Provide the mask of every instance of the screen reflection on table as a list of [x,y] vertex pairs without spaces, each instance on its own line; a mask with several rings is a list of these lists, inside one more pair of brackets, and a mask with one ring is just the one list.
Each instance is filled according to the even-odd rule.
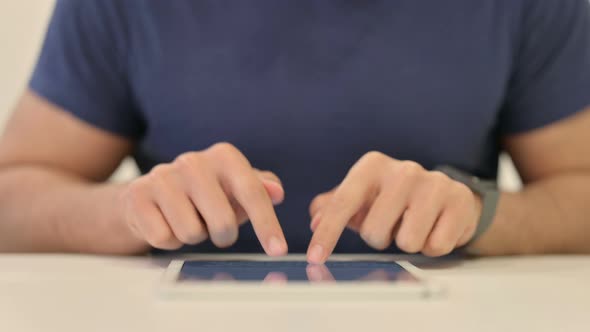
[[385,282],[398,281],[413,282],[417,281],[412,275],[395,262],[356,261],[348,262],[329,262],[324,265],[314,265],[303,262],[297,262],[277,261],[273,262],[249,261],[187,261],[183,266],[179,275],[178,281],[248,281],[272,284],[284,284],[290,281],[317,283],[331,283],[339,281],[356,282]]

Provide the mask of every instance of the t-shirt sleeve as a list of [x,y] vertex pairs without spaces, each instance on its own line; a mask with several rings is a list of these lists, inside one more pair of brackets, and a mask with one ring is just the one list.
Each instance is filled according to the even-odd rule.
[[500,116],[500,131],[504,134],[515,134],[541,127],[566,117],[584,109],[590,105],[590,6],[588,0],[530,0],[524,10],[520,36],[513,66],[513,74],[507,90],[506,101]]
[[86,122],[112,133],[135,139],[139,138],[143,131],[142,118],[135,108],[128,79],[128,71],[127,46],[122,8],[118,1],[95,1],[59,0],[54,10],[40,55],[28,86],[34,92]]

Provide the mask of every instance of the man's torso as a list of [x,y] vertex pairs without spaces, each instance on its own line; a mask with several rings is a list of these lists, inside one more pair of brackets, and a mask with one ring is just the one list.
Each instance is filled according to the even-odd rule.
[[[495,177],[498,150],[497,119],[511,72],[519,6],[500,1],[304,1],[213,1],[137,2],[125,9],[129,82],[139,111],[145,123],[145,135],[135,155],[144,173],[157,163],[170,161],[183,152],[204,149],[217,142],[226,141],[236,145],[249,159],[254,167],[276,172],[284,183],[287,198],[277,212],[292,251],[304,251],[310,238],[308,206],[314,196],[337,185],[355,161],[368,151],[377,150],[398,159],[414,160],[429,168],[446,163],[482,176]],[[258,251],[260,247],[250,226],[244,226],[235,251]],[[369,251],[359,237],[347,233],[341,238],[337,251]],[[203,244],[199,250],[215,250],[211,244]]]

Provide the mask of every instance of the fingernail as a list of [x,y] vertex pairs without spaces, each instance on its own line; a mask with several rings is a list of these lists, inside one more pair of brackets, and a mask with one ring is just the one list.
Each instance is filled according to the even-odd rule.
[[315,264],[319,264],[323,263],[324,257],[324,249],[321,245],[317,244],[316,244],[314,245],[313,245],[309,252],[308,257],[308,261],[311,263]]
[[277,184],[277,185],[282,187],[282,183],[281,182],[276,180],[272,178],[266,178],[263,180],[271,183]]
[[271,200],[273,205],[277,205],[282,203],[284,200],[284,190],[281,184],[274,181],[267,181],[267,183],[273,183],[271,184],[278,187],[278,189],[283,193],[279,196],[281,197],[272,197],[275,195],[271,195]]
[[217,240],[221,245],[225,246],[229,246],[235,243],[237,239],[237,235],[238,236],[236,232],[230,229],[218,233],[217,236]]
[[283,201],[283,199],[275,198],[274,197],[272,198],[271,199],[273,205],[278,205],[282,203]]
[[274,236],[270,239],[268,247],[269,249],[269,254],[273,256],[277,256],[284,255],[286,252],[286,246],[283,241],[280,240],[276,237]]
[[314,232],[317,227],[319,223],[320,217],[320,213],[316,213],[316,214],[312,220],[310,226],[311,231]]

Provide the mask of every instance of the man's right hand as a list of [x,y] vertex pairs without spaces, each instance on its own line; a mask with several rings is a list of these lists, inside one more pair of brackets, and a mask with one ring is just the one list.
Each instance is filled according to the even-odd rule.
[[254,169],[243,154],[235,147],[227,143],[218,143],[203,151],[182,154],[171,163],[158,165],[147,174],[128,184],[122,193],[121,202],[125,220],[133,233],[154,247],[162,249],[176,249],[185,244],[197,244],[209,238],[218,247],[229,247],[238,239],[238,226],[250,218],[257,236],[267,254],[273,256],[283,255],[287,253],[287,244],[273,207],[284,199],[284,192],[279,179],[273,173]]

